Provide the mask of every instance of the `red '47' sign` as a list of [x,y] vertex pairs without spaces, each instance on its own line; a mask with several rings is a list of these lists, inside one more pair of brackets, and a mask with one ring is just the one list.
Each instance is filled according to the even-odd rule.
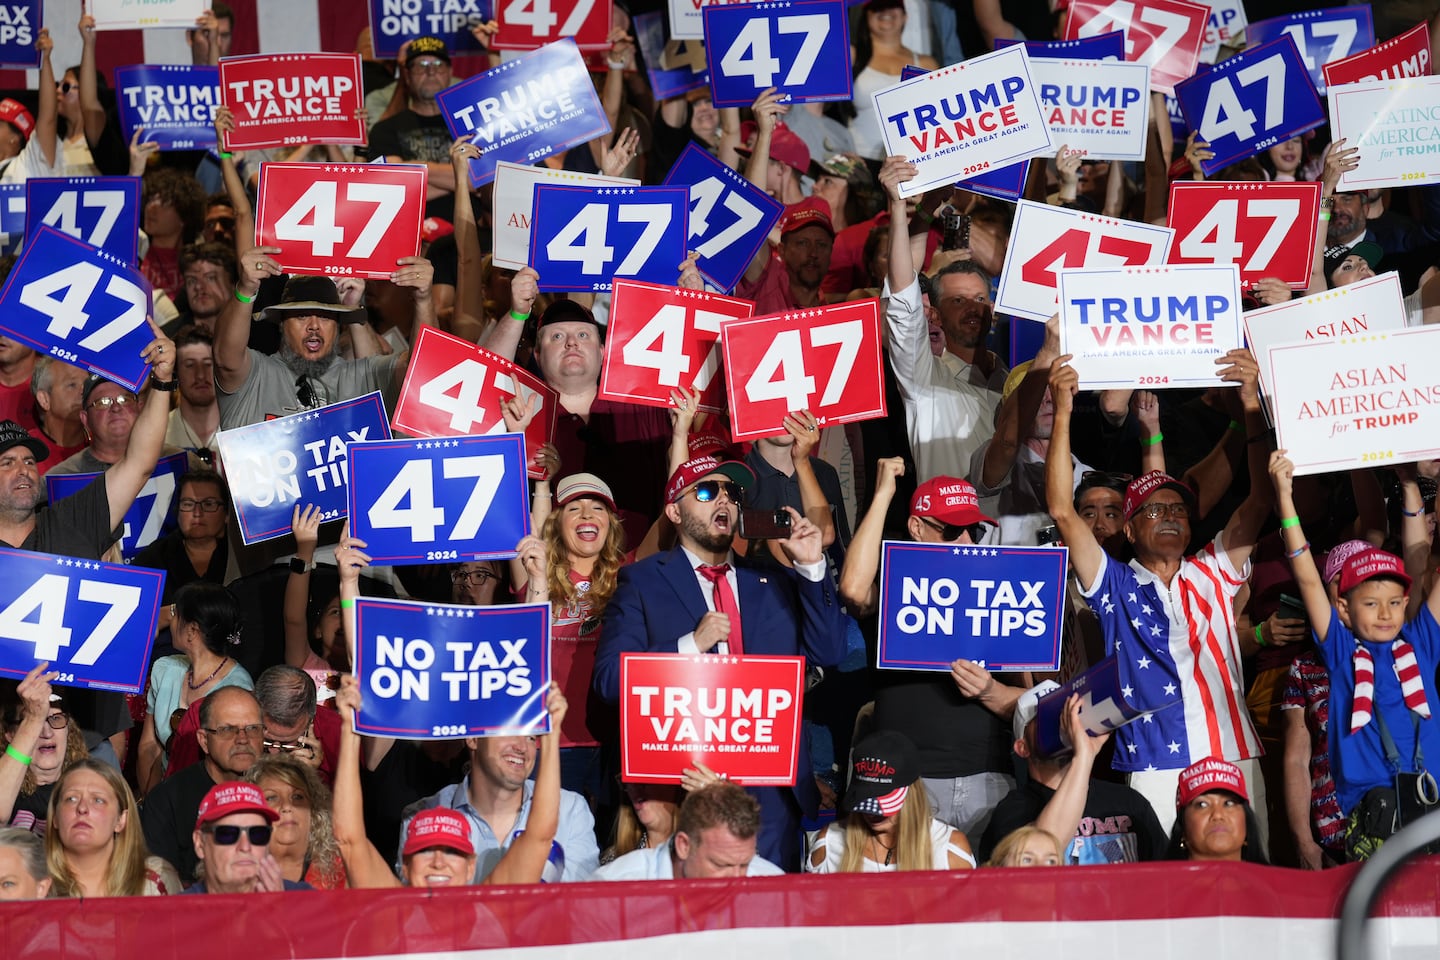
[[742,785],[790,786],[796,782],[805,660],[800,657],[622,653],[621,658],[621,691],[622,779],[628,782],[681,783],[683,771],[698,762]]
[[784,434],[783,419],[787,413],[808,408],[822,426],[883,417],[886,412],[880,350],[878,300],[870,299],[722,323],[721,330],[728,401],[733,437],[737,441]]
[[1150,88],[1172,95],[1174,85],[1191,76],[1195,72],[1211,9],[1206,5],[1175,0],[1075,0],[1071,5],[1064,39],[1070,40],[1088,37],[1119,30],[1125,33],[1125,60],[1150,65]]
[[242,150],[308,143],[361,144],[367,143],[359,54],[309,53],[246,56],[221,59],[219,66],[220,99],[234,114],[235,129],[226,135],[225,150]]
[[720,363],[720,330],[722,321],[753,316],[753,302],[724,295],[617,278],[614,283],[599,394],[604,399],[668,407],[671,391],[681,386],[700,390],[702,409],[724,412],[723,380],[718,375]]
[[374,164],[265,163],[261,165],[256,222],[256,244],[280,247],[282,252],[276,257],[284,271],[295,273],[387,279],[396,268],[399,258],[417,256],[427,188],[427,171],[424,165]]
[[1018,202],[996,297],[995,310],[1043,322],[1057,312],[1058,271],[1065,268],[1164,265],[1174,236],[1174,230],[1133,221],[1115,219],[1024,200]]
[[506,50],[532,50],[562,38],[573,38],[582,50],[609,50],[608,35],[611,22],[611,0],[497,0],[496,7],[500,27],[490,42],[491,48]]
[[1339,60],[1324,64],[1322,69],[1327,87],[1370,80],[1393,79],[1429,76],[1431,72],[1431,59],[1428,24],[1422,23],[1402,34],[1368,49]]
[[1298,290],[1309,286],[1321,188],[1317,182],[1266,183],[1192,182],[1172,183],[1168,222],[1177,235],[1170,252],[1169,263],[1237,264],[1242,283],[1248,284],[1267,276],[1279,279]]
[[[526,452],[531,456],[553,436],[559,409],[558,395],[532,374],[508,360],[466,341],[431,327],[423,327],[417,340],[392,421],[394,429],[419,437],[448,437],[505,433],[501,403],[517,395],[527,402],[532,395],[540,396],[540,409],[525,431]],[[530,476],[539,478],[541,472],[531,469]]]

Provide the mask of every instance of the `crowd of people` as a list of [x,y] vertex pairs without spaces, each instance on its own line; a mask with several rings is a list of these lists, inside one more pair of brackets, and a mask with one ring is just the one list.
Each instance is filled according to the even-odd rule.
[[[792,105],[768,90],[747,110],[714,108],[706,88],[656,102],[621,6],[595,83],[614,132],[544,159],[549,167],[661,182],[686,145],[698,143],[786,206],[735,290],[762,315],[870,297],[881,301],[887,416],[838,426],[792,410],[781,434],[741,445],[685,385],[663,410],[599,396],[609,297],[540,294],[537,273],[493,264],[492,186],[469,187],[473,143],[450,139],[435,97],[456,81],[450,48],[436,36],[411,40],[394,63],[366,56],[369,147],[314,145],[260,153],[167,151],[123,138],[95,60],[93,19],[81,16],[82,63],[56,76],[43,29],[38,112],[0,99],[0,179],[126,173],[144,178],[141,269],[155,289],[150,383],[141,393],[0,338],[0,546],[116,561],[118,527],[162,455],[188,455],[174,498],[175,527],[129,560],[167,574],[146,689],[133,697],[63,686],[47,662],[5,686],[0,731],[0,899],[930,870],[1174,860],[1238,860],[1313,870],[1368,857],[1399,823],[1440,805],[1426,758],[1440,758],[1436,459],[1298,478],[1266,417],[1256,356],[1241,348],[1217,358],[1215,386],[1202,390],[1082,392],[1056,326],[996,315],[992,303],[1011,237],[1014,205],[956,187],[903,198],[917,166],[885,152],[869,96],[913,65],[932,69],[990,49],[996,38],[1061,36],[1065,4],[978,2],[871,0],[852,9],[854,103]],[[375,566],[348,527],[297,504],[289,537],[243,545],[216,434],[378,391],[392,411],[422,327],[445,329],[534,371],[560,398],[552,440],[533,455],[533,528],[509,562]],[[549,603],[553,649],[548,735],[414,741],[357,735],[354,602],[366,595],[465,605]],[[1067,546],[1070,573],[1061,661],[1054,673],[994,673],[966,658],[941,673],[875,669],[882,542]],[[674,786],[623,782],[618,775],[622,653],[802,655],[809,667],[795,785],[743,788],[699,762]],[[1412,326],[1440,319],[1440,184],[1348,194],[1336,188],[1360,152],[1319,128],[1213,174],[1217,181],[1320,181],[1323,198],[1308,292],[1269,277],[1247,289],[1247,308],[1268,305],[1397,270]],[[379,160],[427,164],[429,190],[419,256],[402,258],[386,281],[285,275],[273,248],[254,244],[256,171],[262,160]],[[1193,133],[1176,138],[1157,94],[1144,164],[1084,160],[1066,147],[1031,164],[1026,197],[1078,211],[1164,224],[1171,181],[1202,179],[1209,146]],[[1175,706],[1096,736],[1073,695],[1043,731],[1040,701],[1111,654],[1152,670]],[[190,33],[197,64],[228,55],[230,12],[217,1]],[[741,538],[741,507],[783,512],[788,535]],[[81,493],[47,504],[45,474],[99,474]],[[693,256],[676,267],[678,287],[704,287]],[[517,399],[504,414],[521,431],[535,412]]]

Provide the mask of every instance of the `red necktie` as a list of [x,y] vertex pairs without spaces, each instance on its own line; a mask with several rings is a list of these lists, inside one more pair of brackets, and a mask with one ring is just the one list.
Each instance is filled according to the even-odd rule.
[[728,581],[727,574],[730,569],[728,563],[718,565],[701,565],[697,567],[698,572],[713,584],[713,605],[715,612],[726,614],[730,620],[730,634],[727,642],[730,654],[743,655],[742,630],[740,612],[737,599]]

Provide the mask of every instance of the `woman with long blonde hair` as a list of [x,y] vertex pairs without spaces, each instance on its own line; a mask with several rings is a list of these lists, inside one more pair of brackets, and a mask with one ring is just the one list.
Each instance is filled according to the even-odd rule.
[[919,768],[913,744],[902,734],[878,731],[855,745],[852,778],[843,803],[849,815],[818,834],[805,865],[807,872],[820,873],[974,869],[976,863],[964,834],[933,818],[924,785],[919,782]]
[[52,880],[52,895],[83,897],[177,894],[181,888],[177,872],[166,861],[148,854],[135,797],[121,775],[109,764],[87,757],[66,767],[51,795],[46,832],[46,857]]
[[555,508],[542,523],[539,536],[529,536],[518,542],[518,558],[511,566],[516,591],[529,603],[551,604],[552,673],[570,705],[562,732],[562,786],[607,805],[613,791],[601,759],[602,730],[592,730],[589,695],[602,614],[615,592],[620,568],[634,557],[626,553],[624,529],[610,487],[596,475],[583,473],[567,476],[557,484]]
[[267,754],[256,761],[242,778],[260,787],[268,805],[280,815],[273,825],[269,850],[279,864],[285,880],[306,882],[316,889],[343,889],[346,885],[345,869],[334,833],[331,793],[320,780],[316,768],[284,754]]

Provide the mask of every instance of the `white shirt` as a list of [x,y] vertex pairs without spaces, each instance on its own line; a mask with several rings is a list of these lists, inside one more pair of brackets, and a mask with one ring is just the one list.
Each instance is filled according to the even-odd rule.
[[[599,868],[587,878],[593,881],[664,880],[675,879],[674,875],[669,842],[656,848],[635,850]],[[784,870],[757,855],[748,865],[746,876],[784,876]]]
[[917,278],[901,291],[891,292],[887,280],[881,295],[889,298],[885,313],[891,360],[904,401],[908,435],[917,466],[917,483],[941,475],[963,478],[969,474],[973,452],[993,436],[995,412],[1008,369],[999,363],[988,379],[978,369],[947,350],[939,357],[933,356]]
[[[714,584],[698,568],[709,564],[682,546],[682,551],[695,576],[709,611],[715,611]],[[799,575],[812,582],[820,582],[826,574],[826,562],[823,558],[814,564],[793,563],[793,568]],[[738,607],[739,601],[739,592],[735,566],[735,558],[732,551],[724,562],[730,566],[725,576]],[[677,649],[679,653],[696,654],[700,652],[694,640],[694,632],[690,631],[678,638]],[[718,654],[729,653],[728,642],[720,641],[712,650]]]

